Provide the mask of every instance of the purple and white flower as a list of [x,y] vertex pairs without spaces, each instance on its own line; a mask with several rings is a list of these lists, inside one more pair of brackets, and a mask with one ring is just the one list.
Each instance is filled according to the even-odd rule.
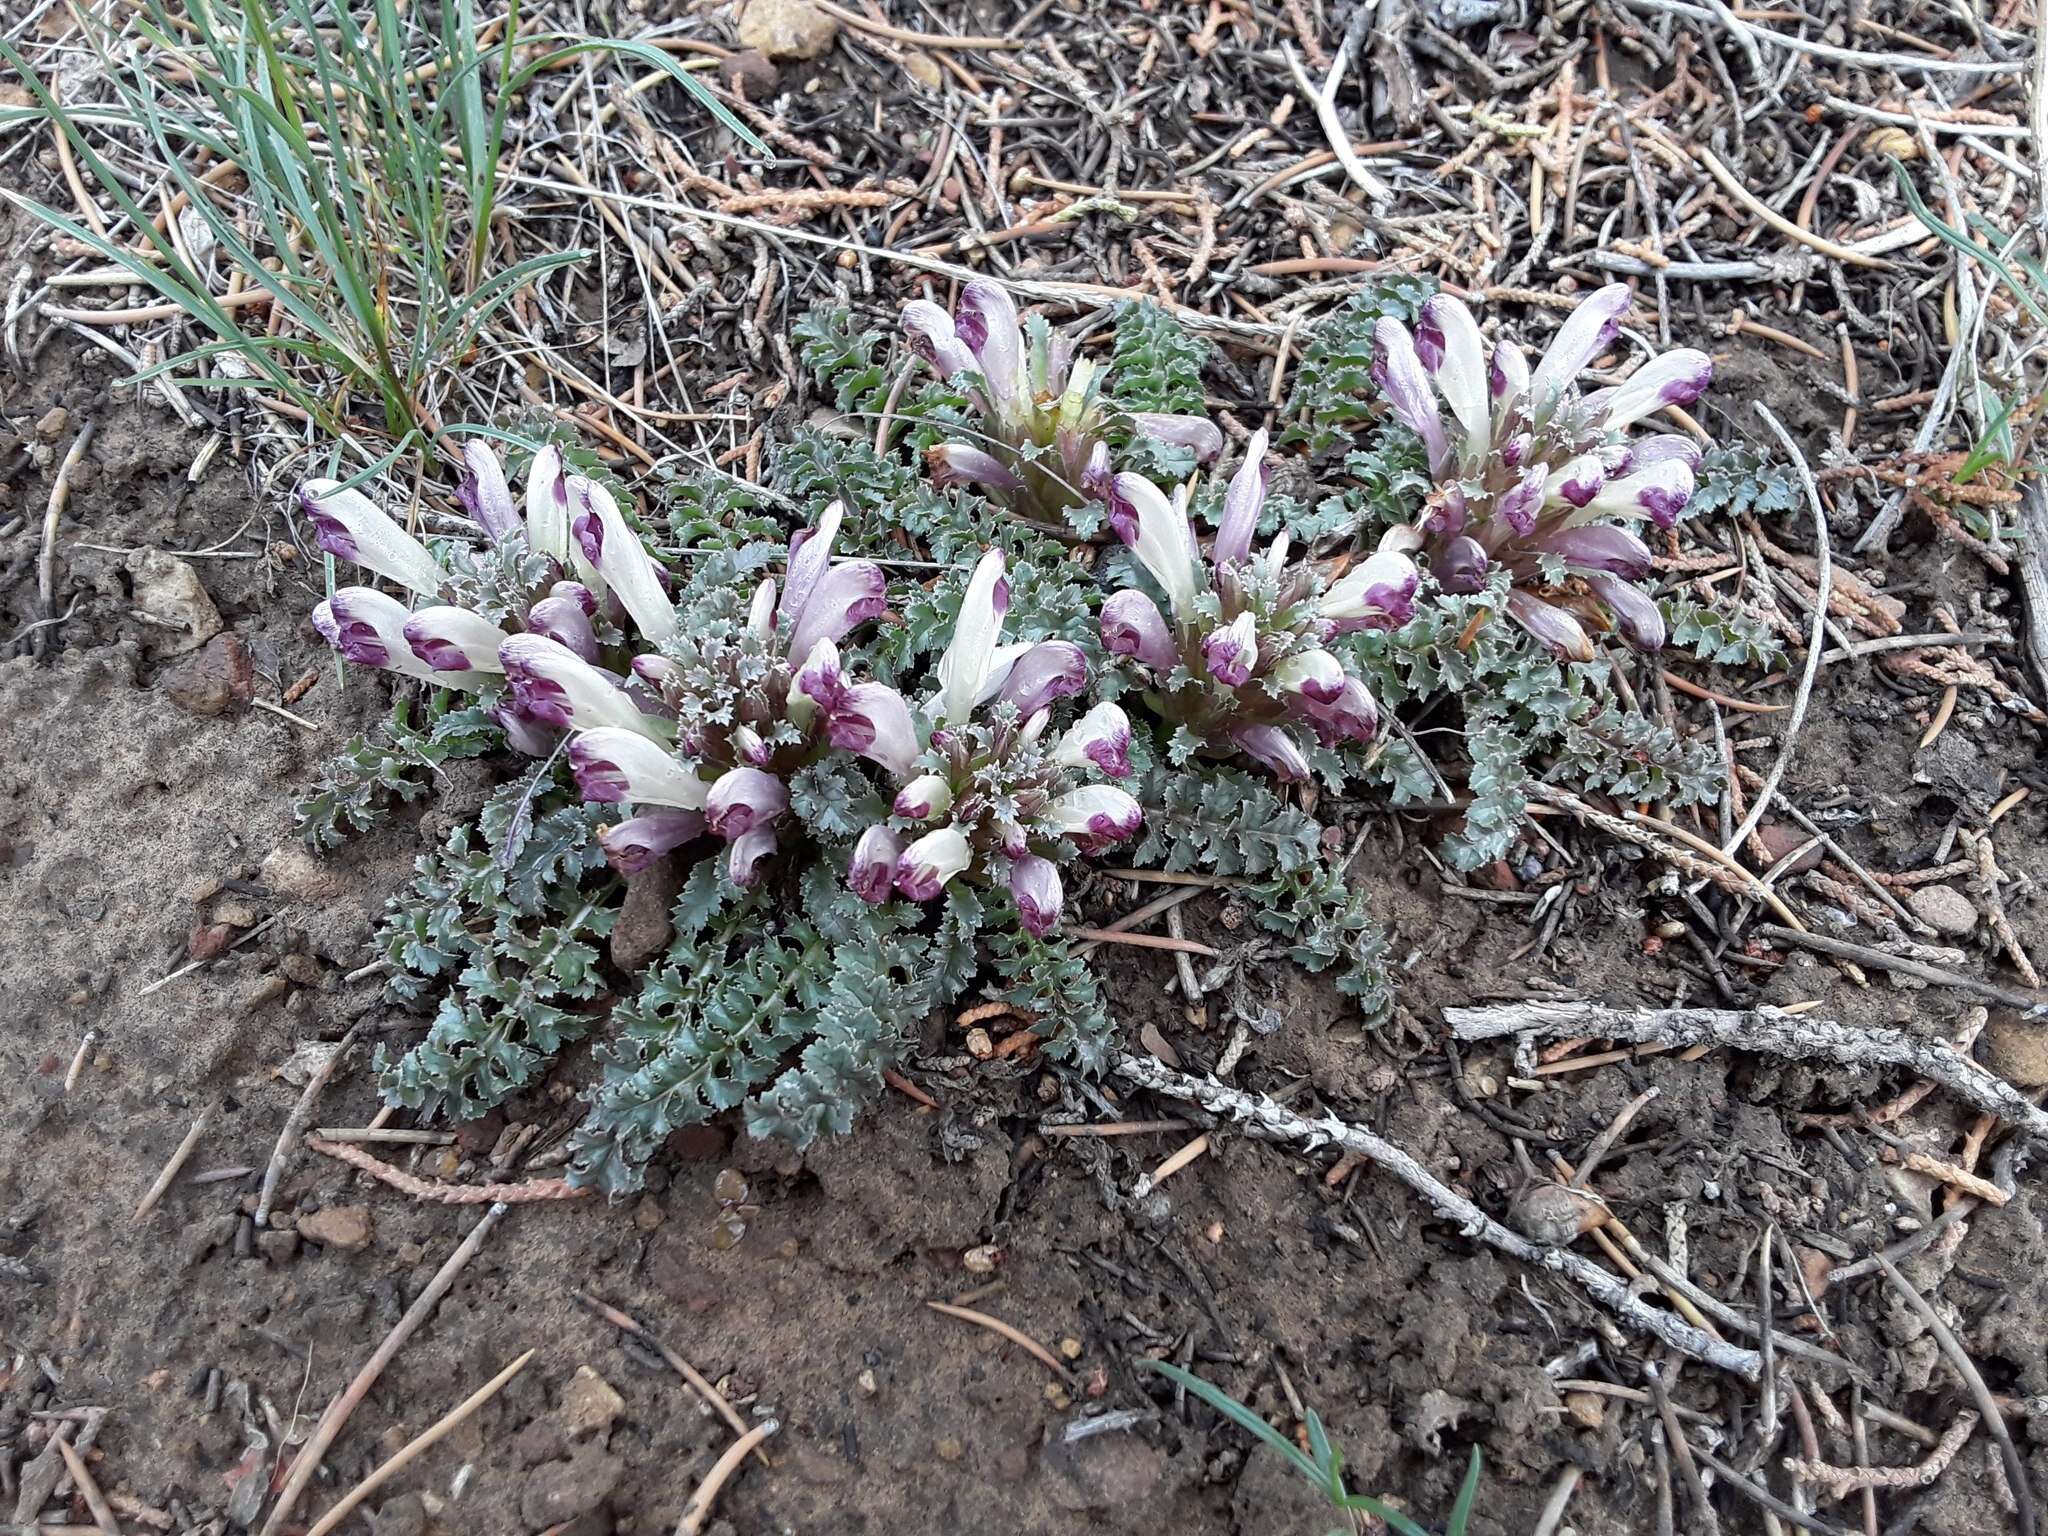
[[978,703],[988,696],[986,689],[1009,600],[1004,554],[999,550],[989,550],[978,561],[965,592],[952,637],[937,666],[939,689],[931,711],[938,724],[965,724]]
[[897,891],[912,901],[925,902],[935,899],[946,884],[970,868],[974,859],[973,851],[965,834],[956,826],[949,825],[924,834],[906,846],[897,860],[894,879]]
[[568,758],[581,795],[586,802],[648,804],[698,812],[706,808],[711,787],[694,770],[678,761],[668,748],[637,732],[617,727],[601,727],[580,732],[569,743]]
[[584,559],[626,609],[639,633],[654,644],[662,644],[675,634],[678,622],[675,607],[662,587],[661,567],[626,523],[613,497],[602,485],[579,475],[568,480],[573,512],[571,530]]
[[467,609],[440,605],[415,610],[405,623],[402,632],[413,654],[435,672],[490,672],[503,671],[496,651],[508,636],[502,629]]
[[749,765],[729,769],[711,786],[704,808],[708,830],[730,843],[758,827],[770,826],[788,812],[790,796],[782,780],[772,773]]
[[425,597],[437,596],[446,581],[446,574],[425,547],[359,491],[326,478],[304,481],[298,492],[299,506],[314,528],[316,544],[328,553],[383,576]]
[[1169,614],[1178,620],[1190,614],[1200,584],[1199,553],[1183,500],[1178,496],[1171,500],[1147,479],[1129,472],[1115,475],[1109,508],[1113,529],[1166,594]]
[[926,773],[913,778],[896,793],[892,807],[893,814],[915,822],[928,822],[946,815],[951,809],[953,797],[950,781],[944,774]]
[[[1632,298],[1626,285],[1612,283],[1579,302],[1533,369],[1512,342],[1500,341],[1484,364],[1477,325],[1459,300],[1441,294],[1427,302],[1414,337],[1397,320],[1382,320],[1376,331],[1380,379],[1393,415],[1422,436],[1436,484],[1428,515],[1412,531],[1443,591],[1475,595],[1504,574],[1514,597],[1506,614],[1559,656],[1589,660],[1595,650],[1581,613],[1598,625],[1601,612],[1625,641],[1643,650],[1662,645],[1663,625],[1650,598],[1632,585],[1652,575],[1648,549],[1612,525],[1642,521],[1672,527],[1692,496],[1701,454],[1691,439],[1668,432],[1631,440],[1628,429],[1659,409],[1693,403],[1711,382],[1712,361],[1698,350],[1680,349],[1650,358],[1617,387],[1582,394],[1579,376],[1616,345]],[[1444,431],[1439,396],[1461,428],[1456,442]]]
[[509,637],[499,646],[499,658],[518,706],[534,721],[560,728],[586,731],[605,726],[624,728],[659,741],[672,732],[656,717],[643,713],[633,699],[609,676],[559,643],[540,635],[524,634]]
[[598,837],[611,867],[620,874],[630,875],[646,869],[675,849],[699,838],[705,830],[703,815],[693,811],[662,811],[639,814],[598,830]]
[[1126,840],[1136,833],[1142,821],[1142,810],[1135,798],[1122,789],[1104,785],[1087,785],[1071,791],[1053,800],[1048,808],[1053,819],[1084,852],[1095,852]]

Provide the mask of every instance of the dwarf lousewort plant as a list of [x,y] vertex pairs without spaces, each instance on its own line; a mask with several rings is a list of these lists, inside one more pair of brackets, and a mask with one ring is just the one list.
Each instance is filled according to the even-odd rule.
[[1120,707],[1100,703],[1058,734],[1050,728],[1056,701],[1086,691],[1087,657],[1067,640],[1000,643],[1009,599],[1003,553],[990,550],[977,564],[963,598],[953,634],[937,666],[937,690],[922,708],[929,730],[928,745],[899,770],[890,819],[867,828],[855,845],[847,880],[857,894],[876,904],[897,893],[915,902],[931,902],[953,881],[965,876],[1007,886],[1024,928],[1040,937],[1057,927],[1064,899],[1058,862],[1124,842],[1137,831],[1142,816],[1137,801],[1122,788],[1087,781],[1095,776],[1128,777],[1130,726]]
[[[1115,413],[1106,391],[1107,371],[1072,354],[1070,345],[1039,322],[1027,330],[1006,290],[991,281],[969,281],[953,314],[928,300],[912,301],[902,312],[902,327],[911,348],[945,380],[968,377],[971,403],[980,418],[974,440],[941,443],[927,450],[927,466],[940,487],[970,483],[998,505],[1039,522],[1061,524],[1071,508],[1107,498],[1111,469],[1110,433]],[[1220,429],[1205,416],[1134,412],[1124,418],[1133,431],[1191,451],[1199,464],[1211,462],[1224,447]]]
[[1371,742],[1379,728],[1379,711],[1372,694],[1326,644],[1339,635],[1362,629],[1395,630],[1411,617],[1419,575],[1413,560],[1397,550],[1374,553],[1330,583],[1308,561],[1289,561],[1290,540],[1283,529],[1258,556],[1251,549],[1268,486],[1265,431],[1254,433],[1225,495],[1223,518],[1206,556],[1199,547],[1187,512],[1187,487],[1170,498],[1145,478],[1126,473],[1114,477],[1110,499],[1111,525],[1164,593],[1166,608],[1135,587],[1109,596],[1100,614],[1103,647],[1142,686],[1147,705],[1177,730],[1175,756],[1180,762],[1198,751],[1249,756],[1281,780],[1304,780],[1311,770],[1305,746]]
[[1447,593],[1468,594],[1482,590],[1496,567],[1508,573],[1508,615],[1562,658],[1589,660],[1594,648],[1585,624],[1614,629],[1639,650],[1655,651],[1665,643],[1665,624],[1654,601],[1638,584],[1651,572],[1652,552],[1624,523],[1673,526],[1691,495],[1701,455],[1691,438],[1671,433],[1630,439],[1629,430],[1656,410],[1695,401],[1711,381],[1711,360],[1700,351],[1680,348],[1649,360],[1618,387],[1581,393],[1578,376],[1615,341],[1631,290],[1618,283],[1596,291],[1575,308],[1532,371],[1521,348],[1503,339],[1488,352],[1469,309],[1442,294],[1424,304],[1414,333],[1394,318],[1376,326],[1374,375],[1396,417],[1420,436],[1436,486],[1405,541],[1427,555],[1433,575]]

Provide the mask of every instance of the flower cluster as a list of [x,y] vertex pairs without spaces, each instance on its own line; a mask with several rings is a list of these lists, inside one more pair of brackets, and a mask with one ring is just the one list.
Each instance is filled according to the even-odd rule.
[[1649,360],[1619,386],[1582,394],[1577,377],[1614,342],[1631,299],[1628,287],[1614,283],[1595,292],[1573,311],[1533,370],[1519,347],[1502,340],[1488,352],[1469,309],[1452,297],[1438,294],[1424,306],[1414,333],[1394,318],[1376,325],[1374,375],[1397,418],[1421,437],[1435,484],[1424,514],[1406,541],[1427,554],[1435,578],[1449,593],[1477,593],[1497,567],[1507,573],[1509,615],[1561,657],[1586,661],[1594,652],[1585,621],[1616,629],[1630,644],[1653,652],[1665,642],[1665,626],[1655,602],[1638,585],[1652,570],[1649,547],[1622,523],[1645,521],[1671,527],[1692,494],[1701,453],[1689,437],[1670,433],[1630,439],[1628,429],[1657,410],[1696,401],[1711,380],[1711,360],[1696,349],[1678,349]]
[[1079,647],[1063,640],[1000,644],[1009,597],[1002,552],[984,554],[971,576],[952,638],[937,667],[937,692],[921,708],[929,727],[929,746],[900,771],[891,816],[864,831],[854,849],[848,881],[859,896],[877,904],[896,892],[918,902],[934,900],[952,879],[971,873],[1008,885],[1024,928],[1041,937],[1057,926],[1064,900],[1058,859],[1098,851],[1133,836],[1140,823],[1140,806],[1126,790],[1085,780],[1096,773],[1117,779],[1129,775],[1130,724],[1116,704],[1100,703],[1056,737],[1049,730],[1056,701],[1086,690],[1087,662]]
[[[1027,331],[1009,294],[997,283],[977,279],[966,284],[953,315],[929,300],[912,301],[901,313],[909,346],[944,379],[968,378],[971,401],[980,419],[974,442],[946,442],[928,449],[927,465],[937,485],[972,484],[1004,508],[1043,523],[1061,524],[1071,508],[1108,499],[1111,459],[1108,438],[1115,414],[1105,392],[1108,375],[1040,324]],[[1212,461],[1224,447],[1220,429],[1206,417],[1139,412],[1124,417],[1135,432],[1191,451],[1201,465]]]
[[[836,646],[852,629],[881,615],[886,602],[882,570],[871,562],[830,560],[843,509],[830,507],[819,525],[792,538],[785,586],[763,581],[742,614],[703,613],[686,634],[661,568],[601,485],[563,472],[559,457],[545,448],[533,461],[523,520],[492,450],[474,442],[461,498],[493,544],[499,580],[487,602],[496,616],[438,601],[413,610],[375,588],[346,587],[315,609],[314,625],[349,660],[471,689],[503,683],[496,715],[513,744],[541,756],[569,732],[568,758],[585,801],[632,804],[636,813],[599,833],[613,866],[630,873],[707,832],[728,844],[728,873],[743,887],[757,880],[789,809],[788,777],[832,748],[852,751],[900,776],[918,750],[907,708],[894,690],[845,678]],[[434,600],[464,584],[361,493],[318,480],[303,486],[300,500],[324,548]]]
[[1250,549],[1267,493],[1266,432],[1251,438],[1244,461],[1227,488],[1220,527],[1204,559],[1188,516],[1186,486],[1171,499],[1143,477],[1121,473],[1111,482],[1111,524],[1164,594],[1166,609],[1134,587],[1108,597],[1100,620],[1104,648],[1141,682],[1152,710],[1205,749],[1242,751],[1284,781],[1308,777],[1307,736],[1326,746],[1373,740],[1379,726],[1378,706],[1363,683],[1327,645],[1333,638],[1359,629],[1396,629],[1411,617],[1419,575],[1413,560],[1397,549],[1374,553],[1328,584],[1308,561],[1289,562],[1289,536],[1284,529],[1255,557]]

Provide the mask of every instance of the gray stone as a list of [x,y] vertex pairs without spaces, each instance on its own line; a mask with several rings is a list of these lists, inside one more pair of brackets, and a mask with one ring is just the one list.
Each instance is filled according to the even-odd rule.
[[520,1514],[528,1529],[540,1529],[578,1518],[600,1507],[614,1490],[624,1472],[624,1463],[591,1441],[576,1448],[567,1459],[544,1463],[529,1473],[520,1498]]
[[1977,925],[1979,914],[1969,899],[1954,888],[1943,885],[1932,885],[1910,892],[1907,904],[1915,916],[1942,934],[1961,937],[1970,935]]

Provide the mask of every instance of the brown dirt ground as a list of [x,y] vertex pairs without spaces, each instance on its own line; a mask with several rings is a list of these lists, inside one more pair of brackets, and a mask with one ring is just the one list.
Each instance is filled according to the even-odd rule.
[[[1319,1531],[1329,1523],[1278,1466],[1129,1366],[1144,1351],[1181,1351],[1268,1410],[1290,1389],[1325,1414],[1358,1482],[1441,1518],[1470,1445],[1488,1469],[1475,1533],[1526,1532],[1564,1463],[1586,1469],[1569,1525],[1586,1536],[1651,1529],[1655,1481],[1621,1403],[1590,1427],[1569,1418],[1545,1364],[1598,1333],[1573,1292],[1470,1245],[1369,1170],[1331,1190],[1320,1163],[1228,1137],[1145,1203],[1127,1191],[1182,1138],[1050,1143],[1036,1133],[1041,1073],[930,1075],[943,1115],[892,1096],[853,1138],[795,1162],[722,1131],[683,1138],[637,1203],[514,1210],[352,1418],[308,1504],[314,1511],[525,1349],[538,1351],[527,1372],[379,1500],[375,1531],[664,1533],[729,1437],[665,1368],[573,1302],[582,1290],[630,1311],[781,1434],[722,1499],[726,1531]],[[137,616],[129,557],[67,551],[58,593],[80,604],[50,659],[0,662],[0,998],[0,1464],[40,1407],[100,1404],[99,1479],[152,1506],[220,1507],[255,1436],[301,1437],[474,1220],[302,1156],[281,1190],[285,1221],[365,1205],[373,1231],[360,1251],[253,1236],[254,1176],[174,1189],[140,1225],[129,1212],[201,1108],[216,1109],[189,1170],[263,1166],[297,1092],[298,1048],[386,1018],[373,981],[346,985],[373,916],[435,824],[407,815],[319,866],[294,858],[288,805],[315,765],[384,708],[374,680],[337,682],[302,617],[314,587],[303,561],[192,561],[270,696],[315,665],[306,730],[264,712],[195,719],[166,698],[173,637]],[[1260,973],[1286,1026],[1246,1054],[1237,1081],[1270,1089],[1299,1079],[1498,1211],[1519,1181],[1507,1141],[1480,1112],[1508,1065],[1499,1053],[1471,1056],[1454,1086],[1433,1025],[1441,1004],[1552,989],[1658,1002],[1684,977],[1645,937],[1664,911],[1626,852],[1579,837],[1580,891],[1547,951],[1517,959],[1530,933],[1496,908],[1441,897],[1427,826],[1384,824],[1362,864],[1403,962],[1400,1028],[1367,1037],[1328,988],[1285,970]],[[1922,1185],[1795,1129],[1794,1112],[1881,1100],[1897,1083],[1716,1056],[1645,1061],[1567,1077],[1513,1111],[1575,1151],[1644,1085],[1661,1089],[1601,1178],[1617,1211],[1654,1238],[1684,1204],[1695,1280],[1724,1292],[1751,1275],[1763,1217],[1864,1253],[1929,1199]],[[1929,701],[1842,666],[1829,670],[1787,786],[1806,804],[1857,809],[1851,850],[1885,869],[1922,864],[1952,811],[2040,774],[2035,732],[1996,729],[1967,698],[1940,757],[1912,750]],[[154,408],[110,403],[96,371],[59,346],[4,401],[25,437],[53,406],[103,421],[64,534],[118,548],[208,549],[254,517],[272,539],[284,532],[226,455],[188,487],[194,441]],[[2047,1390],[2048,1239],[2037,1185],[1975,1222],[1967,1244],[1908,1268],[1956,1314],[1994,1390],[2037,1403]],[[1867,1281],[1827,1300],[1837,1345],[1898,1410],[1940,1427],[1964,1402],[1921,1328]],[[1831,1017],[1947,1030],[1961,1010],[1945,993],[1856,985],[1799,957],[1765,987],[1766,999],[1823,998]],[[922,1305],[973,1287],[963,1254],[995,1245],[1003,1289],[982,1303],[1037,1339],[1078,1344],[1068,1385],[1016,1349]],[[1153,1021],[1196,1067],[1214,1060],[1222,1034],[1192,1029],[1169,997],[1164,957],[1117,955],[1112,995],[1130,1027]],[[1954,1536],[2007,1530],[1982,1434],[1919,1508],[1919,1530]],[[1915,618],[1982,585],[1969,557],[1925,547],[1894,562]],[[35,515],[0,547],[0,633],[35,619]],[[168,983],[200,913],[275,922],[231,956]],[[508,1110],[509,1122],[562,1125],[588,1064],[580,1055]],[[579,1433],[563,1410],[572,1376],[587,1366],[624,1400],[607,1428]],[[2002,824],[2009,869],[2041,880],[2046,793]],[[360,1057],[325,1092],[318,1123],[361,1125],[378,1107]],[[737,1245],[713,1243],[721,1170],[744,1172],[754,1210]],[[2037,1486],[2048,1484],[2048,1413],[2012,1418]],[[0,517],[42,509],[47,467],[18,471]],[[1719,1412],[1735,1404],[1703,1370],[1685,1370],[1679,1398]],[[1189,935],[1229,942],[1228,913],[1212,900],[1190,907]],[[1129,1427],[1070,1441],[1072,1426],[1105,1408],[1130,1412]],[[2048,954],[2038,906],[2018,913],[2024,939]],[[1920,1448],[1884,1434],[1878,1460],[1912,1461]],[[87,1032],[95,1039],[75,1087],[65,1072]]]

